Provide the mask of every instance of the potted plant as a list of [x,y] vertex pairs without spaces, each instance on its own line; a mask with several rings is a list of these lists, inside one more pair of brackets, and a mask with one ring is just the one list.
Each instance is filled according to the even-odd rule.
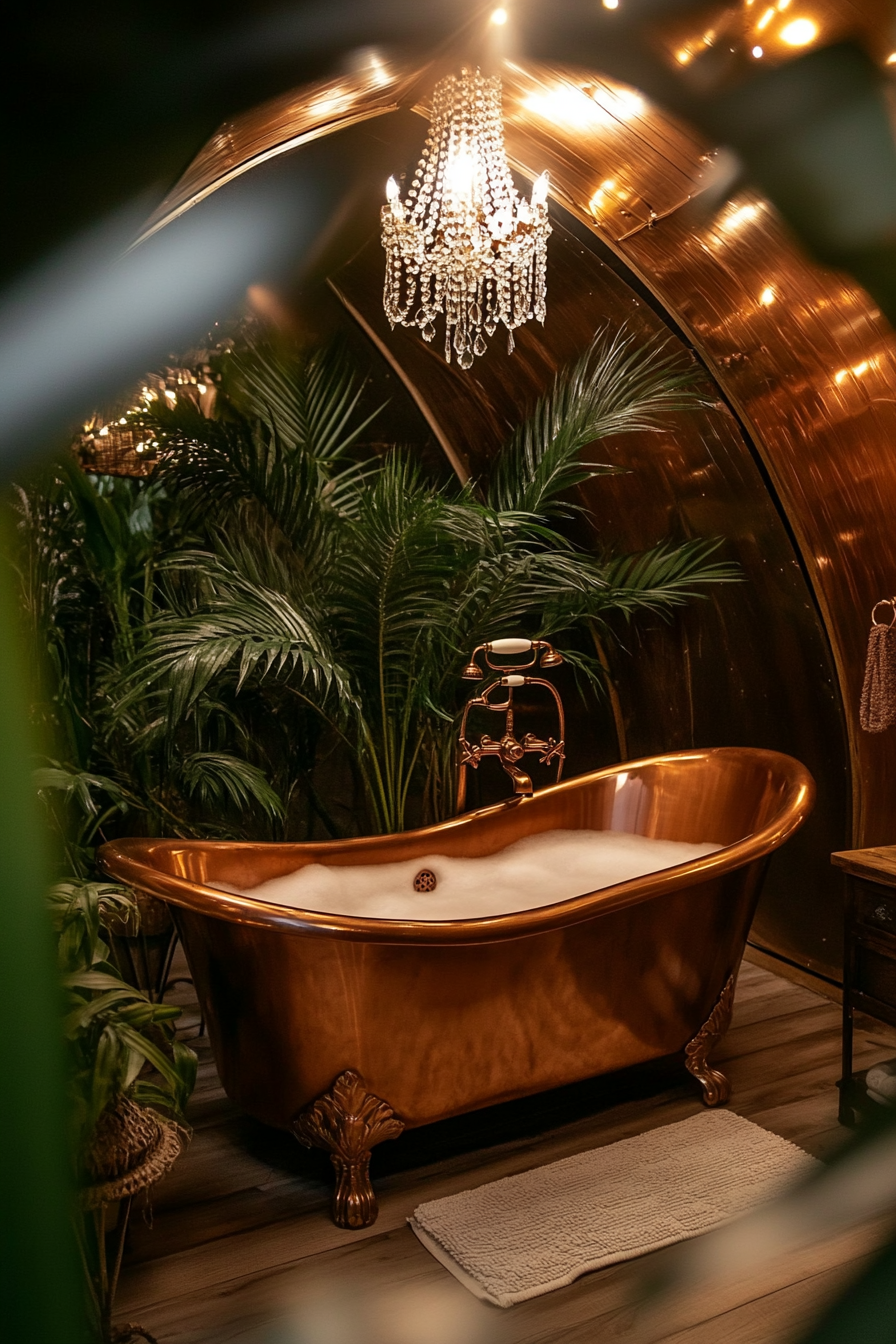
[[196,1055],[173,1034],[181,1009],[151,1001],[147,995],[125,982],[111,961],[105,928],[110,919],[133,921],[139,911],[126,889],[106,883],[72,880],[56,884],[49,893],[50,908],[57,940],[58,965],[65,997],[64,1033],[69,1052],[73,1145],[80,1199],[75,1221],[94,1331],[103,1344],[119,1344],[148,1335],[136,1324],[117,1329],[112,1326],[112,1311],[132,1200],[166,1174],[189,1134],[184,1126],[184,1109],[195,1080]]
[[610,433],[658,430],[669,411],[701,405],[689,371],[656,342],[638,346],[630,335],[603,333],[557,381],[499,453],[488,481],[461,486],[433,483],[410,453],[395,448],[376,458],[357,446],[368,421],[359,409],[361,383],[339,351],[285,352],[268,344],[235,351],[220,359],[221,380],[213,416],[187,397],[154,402],[138,417],[162,448],[153,486],[178,499],[183,527],[202,542],[172,550],[157,564],[163,592],[137,651],[118,683],[115,717],[146,713],[172,741],[202,717],[227,715],[281,802],[275,830],[292,838],[405,829],[415,799],[415,823],[442,820],[453,808],[453,745],[458,707],[457,675],[470,649],[486,639],[519,633],[564,642],[564,654],[584,682],[600,689],[604,673],[591,636],[612,637],[607,618],[647,611],[667,614],[714,583],[736,579],[736,567],[716,559],[717,540],[670,541],[634,556],[594,555],[569,540],[563,522],[583,510],[573,494],[579,483],[616,470],[582,455]]

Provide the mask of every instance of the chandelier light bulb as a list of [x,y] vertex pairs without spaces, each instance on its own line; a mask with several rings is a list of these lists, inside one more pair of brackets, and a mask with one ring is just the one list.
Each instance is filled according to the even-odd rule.
[[545,172],[535,181],[529,201],[520,197],[514,185],[504,146],[500,79],[465,70],[440,82],[434,91],[432,120],[422,156],[405,202],[394,177],[386,184],[387,203],[382,212],[382,240],[387,256],[383,306],[391,325],[418,326],[425,341],[434,340],[437,320],[445,319],[445,359],[451,362],[453,351],[461,368],[469,369],[500,323],[508,330],[508,352],[514,349],[513,331],[531,318],[543,323],[546,315],[546,244],[551,231],[547,203],[549,181]]
[[400,187],[394,177],[390,176],[386,185],[386,193],[388,205],[394,217],[402,222],[405,217],[405,212],[401,200]]
[[547,171],[543,171],[533,184],[531,196],[531,204],[533,208],[543,207],[546,206],[549,184],[549,175]]
[[458,202],[472,203],[475,192],[476,164],[472,155],[462,147],[449,158],[445,171],[445,181],[446,195]]

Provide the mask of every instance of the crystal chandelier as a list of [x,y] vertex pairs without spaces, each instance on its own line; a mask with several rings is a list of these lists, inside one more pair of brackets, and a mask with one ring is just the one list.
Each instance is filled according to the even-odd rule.
[[487,350],[484,333],[491,337],[500,322],[508,329],[508,352],[514,350],[513,330],[532,318],[544,323],[546,308],[546,244],[551,231],[547,207],[548,175],[544,172],[534,183],[529,202],[515,190],[504,146],[500,79],[464,69],[459,77],[450,76],[435,86],[431,127],[407,200],[402,203],[400,188],[393,177],[387,183],[387,203],[382,212],[382,241],[387,254],[384,307],[391,325],[419,326],[426,342],[435,337],[437,317],[445,315],[445,357],[450,363],[452,347],[463,370]]

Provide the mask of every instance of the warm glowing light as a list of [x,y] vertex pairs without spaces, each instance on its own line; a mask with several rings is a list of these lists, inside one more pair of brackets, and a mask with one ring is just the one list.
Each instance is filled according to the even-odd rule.
[[[520,197],[514,187],[504,145],[501,79],[463,69],[459,77],[448,76],[435,87],[429,136],[405,201],[394,177],[386,183],[386,203],[381,211],[382,240],[387,256],[384,308],[391,325],[419,326],[424,341],[434,340],[437,321],[444,316],[445,356],[449,363],[455,355],[461,369],[470,369],[501,322],[508,332],[508,354],[514,349],[514,330],[532,318],[544,323],[546,294],[546,244],[551,231],[547,206],[549,182],[545,173],[534,182],[530,200]],[[580,90],[565,90],[594,114],[594,105]]]
[[577,130],[584,130],[600,125],[606,125],[610,118],[607,112],[581,89],[563,83],[547,93],[533,93],[525,101],[524,106],[546,120]]
[[109,435],[109,430],[107,426],[103,426],[99,431],[100,437]]
[[785,11],[789,6],[792,0],[778,0],[777,7],[778,11],[781,12]]
[[390,82],[390,77],[387,68],[379,57],[375,54],[371,54],[369,63],[371,75],[375,84],[382,86]]
[[756,218],[761,210],[757,204],[746,204],[735,209],[723,222],[723,226],[728,230],[735,230]]
[[401,194],[399,185],[394,177],[390,176],[386,185],[386,191],[387,201],[395,218],[401,221],[405,220],[405,211],[401,199]]
[[873,360],[864,360],[852,367],[840,369],[835,375],[834,382],[839,385],[843,383],[849,375],[858,378],[863,377],[876,362]]
[[207,386],[202,383],[197,383],[197,389],[200,395],[205,395],[207,391]]
[[[620,88],[612,91],[606,101],[607,109],[623,119],[642,114],[646,106],[644,98],[633,90]],[[602,97],[607,96],[602,93]]]
[[315,118],[324,120],[336,114],[344,111],[349,104],[350,96],[342,86],[330,93],[325,94],[309,103],[308,110]]
[[776,292],[772,286],[767,286],[761,293],[759,301],[762,306],[769,306],[776,300]]
[[164,394],[167,399],[172,402],[176,402],[176,393],[170,389],[166,389]]
[[788,45],[795,47],[800,47],[808,45],[815,41],[819,33],[819,27],[813,20],[806,18],[800,18],[790,21],[780,32],[780,38]]
[[614,182],[608,182],[603,184],[593,195],[589,202],[589,206],[593,214],[597,213],[606,205],[606,194],[608,190],[612,190]]
[[607,179],[600,185],[591,198],[589,204],[592,214],[596,214],[613,202],[608,202],[607,197],[611,195],[621,202],[629,200],[631,196],[631,192],[618,185],[617,179]]
[[476,184],[476,163],[471,153],[461,148],[453,155],[449,157],[445,167],[444,181],[446,189],[455,200],[467,202],[472,198]]
[[509,16],[507,10],[502,7],[493,11],[490,17],[490,22],[495,25],[502,26],[506,24]]
[[757,31],[762,32],[768,25],[775,16],[776,12],[774,8],[768,8],[757,22]]
[[886,64],[891,65],[896,64],[896,52],[892,52],[887,58]]
[[752,54],[754,58],[759,59],[763,57],[764,53],[762,46],[757,45],[752,48]]
[[546,205],[550,182],[548,171],[543,171],[533,184],[530,198],[532,206],[536,208],[541,207]]
[[624,121],[643,114],[647,106],[645,99],[636,91],[623,86],[617,87],[579,88],[566,83],[558,85],[547,93],[532,93],[525,99],[524,106],[545,119],[573,130],[586,130],[611,125],[615,121]]
[[610,10],[614,10],[618,8],[619,0],[602,0],[603,7]]
[[[691,59],[691,52],[685,49],[680,49],[676,55],[676,59],[682,64],[687,64]],[[896,59],[896,54],[894,54],[894,59]]]

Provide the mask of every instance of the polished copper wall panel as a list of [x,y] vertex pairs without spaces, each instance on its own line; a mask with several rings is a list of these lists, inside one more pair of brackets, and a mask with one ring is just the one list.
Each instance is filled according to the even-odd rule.
[[837,665],[852,758],[853,792],[852,837],[857,847],[892,841],[896,827],[896,749],[891,736],[862,733],[857,721],[871,608],[880,597],[896,592],[896,348],[892,331],[861,290],[845,278],[823,273],[804,262],[769,207],[744,199],[732,203],[720,223],[757,204],[758,210],[741,224],[735,246],[729,250],[717,224],[695,234],[668,220],[654,236],[632,240],[631,259],[660,285],[718,372],[718,381],[745,418],[800,546],[801,557],[821,609]]
[[374,56],[353,73],[307,85],[277,97],[222,124],[148,220],[141,238],[145,238],[237,177],[312,140],[396,109],[417,97],[425,70],[399,68]]
[[[799,862],[773,879],[756,923],[759,939],[774,950],[830,975],[838,974],[839,890],[826,868],[830,849],[892,840],[896,805],[896,753],[891,734],[873,738],[859,732],[856,711],[871,604],[896,590],[896,476],[893,336],[867,296],[850,281],[809,264],[763,200],[744,194],[710,221],[701,211],[701,192],[712,153],[687,128],[594,73],[517,67],[506,70],[508,143],[516,168],[529,177],[549,167],[556,199],[570,211],[570,230],[552,240],[548,323],[544,332],[529,324],[510,363],[496,346],[467,377],[445,366],[439,353],[406,332],[390,333],[377,308],[383,261],[376,245],[332,277],[340,295],[405,380],[458,470],[482,471],[497,443],[565,359],[579,351],[600,321],[628,319],[645,332],[672,323],[699,352],[725,406],[658,439],[621,440],[607,449],[638,474],[590,490],[596,534],[636,548],[672,530],[687,534],[722,533],[744,566],[749,583],[689,612],[670,629],[648,628],[629,638],[632,657],[617,666],[633,753],[695,742],[757,742],[790,750],[810,763],[822,786],[819,811]],[[158,217],[215,188],[241,167],[288,147],[293,128],[303,137],[340,132],[341,143],[366,130],[408,145],[409,123],[423,91],[412,70],[377,91],[360,81],[337,115],[308,115],[317,89],[281,101],[267,131],[263,108],[248,128],[246,150],[210,150]],[[380,201],[370,198],[372,235]]]
[[[745,192],[708,222],[698,223],[692,210],[676,212],[620,242],[579,202],[579,214],[620,253],[695,342],[728,400],[740,412],[797,542],[836,664],[850,750],[853,782],[852,833],[856,846],[886,842],[896,823],[896,753],[887,739],[860,732],[857,716],[870,611],[877,598],[896,592],[896,455],[891,448],[896,432],[896,338],[867,295],[852,280],[812,265],[799,250],[767,201]],[[510,148],[526,171],[539,171],[545,152],[554,151],[553,175],[574,194],[578,155],[567,174],[556,136],[545,137],[544,145],[516,142],[511,130]],[[642,155],[634,130],[629,153],[639,161]],[[585,74],[568,80],[583,84]]]

